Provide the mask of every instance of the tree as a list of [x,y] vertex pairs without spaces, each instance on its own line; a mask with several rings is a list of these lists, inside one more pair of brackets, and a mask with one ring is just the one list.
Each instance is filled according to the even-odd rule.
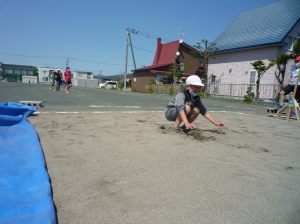
[[281,53],[283,54],[279,54],[275,59],[270,59],[270,62],[274,64],[276,64],[277,67],[279,72],[275,72],[275,77],[282,88],[283,84],[285,76],[286,66],[289,60],[294,57],[294,54]]
[[38,76],[39,72],[38,74],[38,70],[35,66],[33,69],[33,76]]
[[[180,69],[177,69],[177,66],[175,64],[171,64],[173,65],[170,65],[169,70],[168,68],[167,79],[168,79],[170,83],[174,83],[174,84],[181,79],[181,73]],[[175,78],[176,80],[173,79]]]
[[260,99],[259,98],[259,92],[260,94],[259,90],[260,80],[267,70],[273,66],[274,64],[275,63],[271,62],[267,65],[265,65],[265,63],[263,61],[259,60],[257,61],[255,61],[251,63],[251,64],[256,71],[258,75],[258,77],[256,83],[256,100]]
[[277,67],[279,72],[278,75],[275,71],[275,76],[278,82],[281,86],[281,87],[283,86],[284,78],[285,78],[286,66],[289,60],[293,59],[295,56],[300,55],[300,35],[299,33],[293,46],[292,52],[284,53],[279,54],[275,59],[270,59],[271,62],[275,64],[276,64]]
[[293,50],[292,50],[295,55],[300,55],[300,34],[298,34],[298,37],[297,37],[295,42],[293,46]]
[[202,40],[202,41],[195,44],[194,47],[199,50],[200,56],[200,60],[199,58],[200,63],[199,74],[200,72],[200,77],[204,79],[203,81],[205,82],[207,81],[208,65],[208,59],[212,52],[217,50],[216,43],[212,42],[207,41],[209,40],[203,39]]

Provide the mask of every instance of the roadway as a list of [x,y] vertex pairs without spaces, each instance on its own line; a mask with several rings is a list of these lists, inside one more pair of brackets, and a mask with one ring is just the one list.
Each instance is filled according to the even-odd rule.
[[[69,112],[92,111],[164,111],[165,106],[172,96],[159,94],[148,94],[125,91],[93,89],[73,87],[70,94],[66,94],[64,91],[64,86],[62,86],[60,91],[50,91],[49,86],[41,84],[4,83],[0,83],[0,102],[12,101],[16,102],[21,101],[42,101],[45,107],[39,109],[39,111],[44,112],[64,111]],[[265,115],[267,106],[266,105],[252,104],[247,104],[240,101],[234,101],[210,99],[201,99],[209,111],[229,111],[234,112]]]

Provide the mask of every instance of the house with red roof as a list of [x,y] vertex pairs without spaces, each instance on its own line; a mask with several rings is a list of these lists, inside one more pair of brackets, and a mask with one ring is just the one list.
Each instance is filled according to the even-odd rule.
[[146,92],[145,86],[150,84],[151,82],[156,81],[154,83],[163,85],[167,79],[168,74],[175,68],[177,67],[180,71],[182,77],[186,77],[192,74],[201,74],[201,61],[200,63],[201,56],[198,50],[189,45],[181,40],[179,40],[163,44],[161,42],[161,38],[157,38],[157,47],[154,59],[152,65],[136,69],[133,73],[132,84],[132,90],[139,92]]

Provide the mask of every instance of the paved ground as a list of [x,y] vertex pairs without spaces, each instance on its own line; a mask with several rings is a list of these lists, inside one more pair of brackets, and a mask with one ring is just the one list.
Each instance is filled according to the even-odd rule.
[[300,224],[300,153],[299,144],[300,122],[293,120],[287,121],[265,116],[266,106],[210,100],[203,101],[215,118],[225,122],[226,128],[215,128],[202,117],[195,122],[199,129],[186,135],[176,131],[171,123],[166,121],[162,112],[170,96],[152,95],[126,92],[93,90],[74,88],[70,95],[60,92],[50,92],[47,85],[0,84],[0,101],[42,100],[45,105],[37,116],[31,116],[30,120],[39,133],[53,187],[54,200],[58,210],[59,224],[78,223],[175,224],[213,223],[244,224],[260,223],[265,224]]
[[[35,100],[43,101],[45,108],[41,108],[41,111],[92,111],[115,110],[133,110],[156,111],[162,111],[168,101],[172,97],[169,95],[164,95],[146,94],[130,92],[95,89],[75,88],[71,89],[71,94],[67,95],[64,91],[64,87],[62,87],[60,92],[50,91],[48,85],[23,84],[13,83],[0,83],[0,101],[12,101]],[[208,110],[246,112],[252,114],[266,114],[266,105],[251,105],[242,103],[235,101],[226,101],[202,99]]]

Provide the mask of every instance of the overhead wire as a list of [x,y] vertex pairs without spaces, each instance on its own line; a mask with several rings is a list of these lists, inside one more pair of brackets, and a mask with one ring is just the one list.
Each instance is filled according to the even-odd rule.
[[[34,55],[20,54],[5,52],[0,52],[0,55],[5,55],[19,57],[35,58],[46,59],[56,59],[73,60],[82,62],[87,63],[102,65],[117,66],[124,66],[124,64],[122,63],[112,63],[100,61],[84,59],[75,57],[59,56],[54,56],[38,55]],[[151,34],[144,32],[139,31],[134,29],[128,28],[129,32],[136,35],[140,35],[146,38],[151,39],[157,39],[158,37],[152,34]],[[135,49],[146,52],[150,54],[154,54],[155,52],[152,51],[138,46],[133,46],[134,48]],[[129,65],[127,66],[133,67],[133,65]],[[162,39],[167,41],[167,39],[163,38]],[[139,65],[142,67],[145,65]]]

